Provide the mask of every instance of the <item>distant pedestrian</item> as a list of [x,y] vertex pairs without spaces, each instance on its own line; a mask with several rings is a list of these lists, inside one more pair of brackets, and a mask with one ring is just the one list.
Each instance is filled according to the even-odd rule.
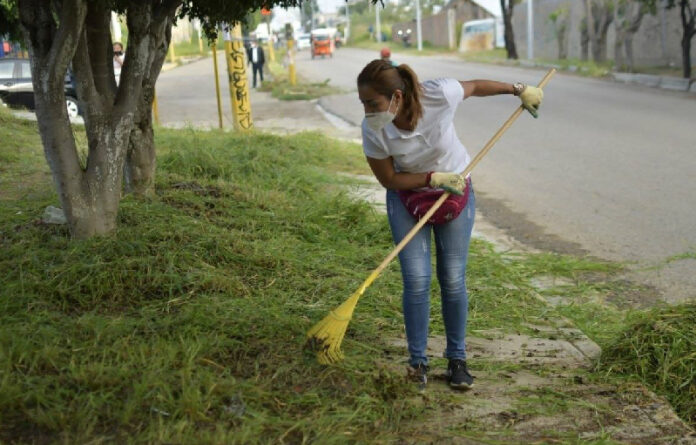
[[263,50],[258,44],[259,43],[254,39],[248,53],[248,63],[252,65],[252,74],[253,80],[252,85],[255,89],[257,85],[257,73],[259,74],[260,82],[263,83],[263,67],[265,62],[265,58]]
[[381,49],[380,54],[380,59],[390,64],[395,67],[399,65],[395,62],[391,60],[391,52],[389,48],[386,47]]
[[113,64],[114,74],[118,85],[120,76],[120,75],[124,61],[124,50],[123,46],[121,42],[113,42]]

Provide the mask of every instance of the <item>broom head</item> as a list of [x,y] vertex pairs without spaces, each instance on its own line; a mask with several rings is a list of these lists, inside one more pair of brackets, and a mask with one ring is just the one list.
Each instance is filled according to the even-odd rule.
[[330,364],[343,360],[343,354],[340,347],[358,300],[362,292],[358,291],[338,307],[329,313],[326,317],[311,328],[307,334],[307,345],[312,349],[316,351],[318,362],[322,364]]

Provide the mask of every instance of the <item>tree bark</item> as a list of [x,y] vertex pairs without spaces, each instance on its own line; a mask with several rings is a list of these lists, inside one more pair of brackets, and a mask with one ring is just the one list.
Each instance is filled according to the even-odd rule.
[[646,7],[642,4],[638,3],[632,3],[628,6],[633,8],[629,13],[628,21],[624,43],[624,49],[629,71],[633,73],[634,67],[633,38],[634,36],[640,28],[643,18],[647,11]]
[[593,60],[596,62],[604,62],[607,58],[607,46],[606,42],[608,29],[613,20],[613,12],[612,8],[613,4],[607,0],[594,0],[592,3],[592,21],[591,26],[593,27],[594,33],[589,34],[591,39],[594,34],[594,41],[591,41]]
[[561,61],[567,59],[567,28],[565,23],[561,28],[558,33],[558,57]]
[[582,22],[580,27],[581,37],[581,60],[585,61],[589,60],[589,45],[590,41],[587,24],[588,22],[586,17]]
[[156,154],[152,121],[152,108],[155,92],[155,85],[165,59],[171,39],[171,29],[173,22],[173,11],[171,17],[167,16],[161,25],[165,30],[157,35],[164,37],[158,39],[153,35],[151,50],[154,56],[152,65],[148,73],[143,79],[142,92],[138,105],[133,128],[130,135],[124,173],[124,186],[126,191],[141,196],[153,196],[155,191]]
[[681,44],[682,48],[683,74],[684,78],[691,78],[692,69],[691,58],[691,41],[696,33],[696,11],[692,9],[689,3],[689,0],[681,0],[680,5],[680,12],[683,29],[682,39]]
[[514,38],[514,33],[512,23],[512,19],[514,4],[514,0],[500,0],[503,16],[505,29],[504,36],[505,45],[508,59],[519,59]]
[[[36,107],[36,113],[46,158],[51,169],[61,203],[73,237],[85,238],[115,230],[123,180],[124,162],[134,120],[141,98],[144,78],[153,68],[155,59],[152,42],[158,26],[164,26],[163,14],[169,17],[182,0],[166,0],[162,2],[133,1],[128,5],[129,51],[122,71],[120,88],[116,88],[112,65],[112,52],[108,21],[110,11],[103,3],[89,0],[66,0],[50,2],[45,0],[19,0],[20,23],[30,52]],[[83,107],[88,144],[87,164],[81,167],[66,108],[63,85],[68,66],[72,60],[77,88]]]
[[614,55],[615,69],[620,70],[625,69],[626,65],[626,60],[624,56],[624,47],[626,43],[627,39],[627,34],[622,28],[621,30],[617,25],[614,46]]
[[592,0],[585,0],[586,26],[584,30],[584,36],[580,36],[587,39],[582,41],[585,45],[583,49],[583,60],[589,60],[590,48],[590,44],[594,45],[595,39],[594,23],[592,11]]

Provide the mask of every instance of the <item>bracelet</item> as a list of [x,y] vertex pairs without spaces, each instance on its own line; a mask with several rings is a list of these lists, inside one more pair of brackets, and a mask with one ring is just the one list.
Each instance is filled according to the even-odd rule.
[[433,173],[435,172],[431,171],[428,171],[426,177],[426,186],[430,187],[431,179]]

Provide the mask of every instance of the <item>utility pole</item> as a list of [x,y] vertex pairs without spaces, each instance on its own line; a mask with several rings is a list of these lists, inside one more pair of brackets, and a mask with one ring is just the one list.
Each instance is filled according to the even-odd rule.
[[533,0],[527,0],[527,57],[530,61],[534,58],[534,42],[533,19]]
[[375,29],[376,33],[376,40],[377,42],[381,42],[381,33],[380,12],[380,5],[376,2],[375,7],[376,25]]
[[417,47],[418,51],[422,51],[422,37],[421,18],[421,14],[420,1],[416,0],[416,23],[417,43]]

